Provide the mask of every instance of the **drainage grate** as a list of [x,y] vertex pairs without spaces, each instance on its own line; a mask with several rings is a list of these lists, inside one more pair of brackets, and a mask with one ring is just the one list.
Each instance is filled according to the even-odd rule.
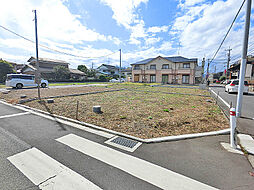
[[105,143],[110,145],[127,151],[134,152],[142,143],[137,141],[128,139],[123,137],[116,136],[106,141]]
[[120,145],[123,146],[130,148],[133,148],[138,142],[136,141],[121,137],[118,137],[110,141],[112,142]]

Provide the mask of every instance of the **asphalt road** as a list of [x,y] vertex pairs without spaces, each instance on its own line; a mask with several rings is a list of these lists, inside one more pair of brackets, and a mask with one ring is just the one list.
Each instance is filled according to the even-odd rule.
[[[174,173],[181,176],[185,176],[211,186],[221,189],[253,189],[254,182],[254,178],[247,173],[252,169],[245,156],[228,152],[221,147],[220,142],[228,142],[229,136],[225,135],[216,136],[169,142],[149,144],[143,144],[132,153],[103,143],[109,138],[75,128],[71,126],[30,113],[21,115],[19,114],[26,112],[0,103],[0,115],[5,116],[10,115],[10,117],[0,117],[0,184],[1,190],[30,189],[38,189],[38,185],[36,185],[9,161],[10,156],[15,156],[19,153],[23,153],[33,147],[41,151],[58,162],[79,174],[102,189],[160,189],[154,182],[155,179],[146,180],[158,170],[144,170],[146,164],[154,164]],[[62,143],[56,139],[68,137],[71,133],[82,139],[86,140],[89,144],[76,143],[75,148]],[[89,145],[98,147],[91,152],[98,153],[97,158],[92,154],[88,153],[92,148],[85,154],[78,150]],[[108,163],[104,159],[108,153],[112,154]],[[181,185],[188,184],[188,180],[181,180]],[[130,161],[122,163],[121,160],[127,157]],[[172,182],[172,189],[177,184],[177,180]],[[135,166],[135,174],[129,170]],[[135,165],[138,157],[140,165]],[[158,176],[158,179],[163,179],[164,176]],[[139,177],[141,172],[144,178]],[[73,144],[73,141],[68,142]],[[119,155],[119,157],[114,156]]]
[[[252,92],[247,95],[243,95],[242,109],[241,116],[240,118],[237,118],[237,127],[236,129],[238,133],[247,134],[252,136],[253,138],[254,136],[254,93]],[[217,95],[219,92],[219,96],[225,101],[229,104],[233,103],[232,104],[232,106],[236,108],[237,98],[237,94],[229,94],[225,92],[223,87],[211,87],[211,88]],[[224,103],[221,102],[223,101],[218,100],[218,104],[222,106],[223,109],[229,110],[229,108],[226,108]]]
[[[242,110],[242,115],[243,117],[254,118],[254,93],[251,93],[247,95],[243,95]],[[231,104],[232,101],[232,106],[236,108],[237,96],[237,94],[229,94],[226,92],[224,87],[211,87],[212,91],[213,90],[223,98],[227,103]]]

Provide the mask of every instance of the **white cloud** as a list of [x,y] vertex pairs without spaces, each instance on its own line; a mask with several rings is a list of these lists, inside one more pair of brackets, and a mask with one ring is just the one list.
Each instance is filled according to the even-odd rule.
[[164,42],[163,42],[159,49],[159,50],[164,51],[168,51],[172,50],[172,43],[167,41],[166,41]]
[[149,27],[147,30],[147,32],[156,33],[163,32],[167,32],[167,31],[169,27],[167,26],[152,26],[154,27]]
[[[80,51],[75,47],[78,43],[80,46],[84,45],[87,41],[91,42],[96,41],[110,41],[118,45],[122,42],[120,39],[110,35],[108,36],[101,34],[92,29],[88,28],[79,21],[80,15],[73,15],[63,3],[63,1],[55,0],[12,0],[5,1],[1,0],[1,8],[0,15],[1,25],[2,25],[30,39],[34,40],[34,14],[32,10],[37,9],[38,27],[38,35],[39,43],[49,46],[51,48],[70,53],[85,56],[92,56],[88,50],[84,51]],[[28,55],[34,55],[35,51],[35,45],[20,38],[0,28],[0,46],[8,53],[2,54],[1,52],[0,57],[3,57],[10,54],[10,47],[18,51],[15,52],[22,52]],[[43,57],[54,58],[58,57],[60,59],[72,60],[73,58],[55,53],[49,53],[46,49],[40,48],[39,56]],[[24,58],[24,56],[19,56],[17,53],[12,55],[10,59],[17,60],[20,58]],[[97,50],[101,53],[108,52],[105,50],[101,51]],[[18,62],[23,62],[27,60],[21,60]],[[105,54],[95,54],[96,56]],[[96,49],[90,48],[94,50]]]
[[[184,8],[184,15],[177,17],[173,26],[173,30],[178,32],[177,34],[179,39],[181,43],[181,49],[180,54],[191,57],[201,57],[205,55],[209,58],[211,58],[217,49],[228,29],[242,2],[237,0],[228,0],[226,1],[217,1],[211,4],[198,4],[189,2],[187,7]],[[226,58],[224,49],[229,47],[233,48],[232,55],[236,54],[240,54],[241,48],[243,29],[243,21],[240,20],[235,24],[228,37],[216,58],[220,58],[221,57]],[[251,42],[254,40],[250,38]]]
[[129,29],[131,24],[137,19],[137,15],[135,14],[134,13],[135,9],[142,3],[146,3],[149,1],[147,0],[101,0],[101,2],[108,6],[112,9],[113,13],[113,14],[112,18],[116,20],[116,21],[119,25],[123,25],[125,28]]
[[146,45],[152,45],[156,43],[161,41],[161,38],[160,37],[156,38],[154,37],[152,37],[145,40]]
[[196,5],[196,4],[204,2],[206,0],[180,0],[179,2],[179,6],[182,7],[186,7]]
[[141,43],[141,41],[134,38],[130,38],[129,40],[129,44],[140,45]]
[[101,0],[102,3],[108,6],[112,9],[113,13],[112,19],[116,20],[117,24],[124,26],[125,28],[131,32],[129,42],[131,44],[139,45],[142,42],[137,38],[143,38],[147,37],[147,33],[145,28],[145,24],[144,22],[135,11],[136,11],[137,7],[142,3],[146,3],[149,1],[147,0]]

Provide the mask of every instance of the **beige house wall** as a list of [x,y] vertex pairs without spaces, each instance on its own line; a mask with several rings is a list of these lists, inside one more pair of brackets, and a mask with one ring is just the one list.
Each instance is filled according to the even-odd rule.
[[[183,63],[174,63],[168,60],[161,57],[159,57],[144,65],[139,65],[140,69],[139,70],[135,70],[135,65],[132,65],[132,82],[134,82],[134,77],[135,75],[139,75],[139,81],[137,82],[151,82],[150,79],[150,75],[156,75],[156,82],[161,84],[162,80],[162,75],[167,74],[168,76],[168,83],[172,83],[175,76],[178,84],[182,84],[182,76],[185,75],[189,75],[189,84],[194,84],[195,82],[195,68],[197,63],[193,62],[190,62],[190,68],[183,68]],[[162,69],[162,64],[167,64],[169,65],[169,69]],[[151,64],[152,65],[156,65],[156,69],[150,69]]]

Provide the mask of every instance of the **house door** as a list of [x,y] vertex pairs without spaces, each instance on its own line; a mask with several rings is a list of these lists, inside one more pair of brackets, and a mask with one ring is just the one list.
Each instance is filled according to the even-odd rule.
[[162,82],[163,84],[167,84],[168,82],[168,75],[164,75],[166,74],[162,75]]
[[134,75],[134,82],[139,82],[139,75]]

